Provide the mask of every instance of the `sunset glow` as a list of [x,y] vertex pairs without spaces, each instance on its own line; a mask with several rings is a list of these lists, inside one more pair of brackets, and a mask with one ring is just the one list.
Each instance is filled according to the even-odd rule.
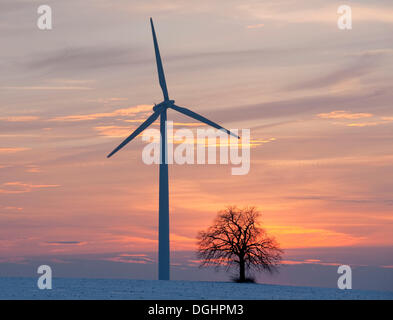
[[[393,6],[388,1],[353,2],[354,28],[346,33],[337,29],[337,3],[322,1],[231,1],[165,2],[137,1],[56,1],[56,24],[49,33],[34,28],[34,5],[28,1],[16,8],[9,0],[0,14],[0,21],[20,20],[18,27],[0,23],[0,32],[3,43],[0,58],[0,253],[1,261],[18,261],[26,256],[122,253],[106,260],[142,264],[151,263],[151,258],[137,255],[157,251],[158,201],[158,166],[143,164],[142,151],[146,144],[140,136],[108,161],[105,156],[150,115],[154,104],[162,100],[157,78],[148,17],[154,15],[169,91],[179,105],[188,107],[229,129],[251,129],[251,166],[248,175],[231,175],[231,165],[169,165],[171,251],[195,251],[197,232],[208,227],[218,211],[228,205],[255,206],[262,212],[262,227],[279,242],[283,249],[354,247],[393,247],[393,107],[393,46]],[[168,111],[168,119],[174,122],[174,129],[186,128],[194,131],[204,126],[172,111]],[[306,264],[319,263],[317,256]],[[301,263],[285,258],[286,264]],[[159,128],[158,120],[151,128]]]

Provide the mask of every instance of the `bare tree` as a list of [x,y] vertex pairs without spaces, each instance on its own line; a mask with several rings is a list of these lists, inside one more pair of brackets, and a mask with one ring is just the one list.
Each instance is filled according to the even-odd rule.
[[247,207],[243,209],[232,206],[219,212],[213,224],[205,231],[198,232],[198,247],[197,254],[199,259],[201,259],[201,267],[206,266],[216,266],[225,265],[228,270],[235,265],[239,271],[239,278],[235,281],[244,282],[251,280],[246,278],[246,270],[263,271],[272,272],[276,270],[280,263],[283,252],[274,238],[268,236],[265,231],[257,225],[260,214],[255,207]]

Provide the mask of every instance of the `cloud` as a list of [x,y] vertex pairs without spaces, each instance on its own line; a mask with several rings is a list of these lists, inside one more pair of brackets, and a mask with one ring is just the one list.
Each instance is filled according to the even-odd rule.
[[306,200],[325,201],[330,202],[351,203],[356,203],[363,204],[370,203],[374,204],[383,202],[387,203],[391,203],[392,200],[388,199],[383,199],[379,197],[373,198],[368,198],[362,197],[358,198],[352,197],[353,198],[337,196],[321,195],[317,194],[315,195],[309,195],[293,196],[289,196],[285,197],[286,199],[301,200]]
[[[375,126],[389,123],[393,121],[393,117],[384,116],[382,117],[374,117],[374,115],[370,113],[354,113],[348,112],[344,110],[339,110],[326,113],[321,113],[317,115],[320,118],[325,119],[329,119],[344,120],[344,122],[335,122],[332,124],[344,125],[350,127],[364,127]],[[369,118],[373,117],[377,120],[365,122],[351,123],[346,122],[345,120],[354,120],[359,119]]]
[[3,210],[18,211],[22,211],[23,209],[22,207],[8,206],[3,208],[5,209]]
[[104,47],[92,46],[90,47],[70,47],[38,56],[30,60],[26,66],[32,69],[46,70],[57,74],[62,73],[69,73],[72,71],[94,70],[132,64],[148,62],[152,61],[153,57],[147,58],[142,49],[132,49],[125,47]]
[[327,266],[338,266],[342,264],[343,263],[327,262],[322,262],[321,260],[317,259],[306,259],[304,260],[282,260],[281,264],[282,263],[284,265],[296,265],[309,264]]
[[40,168],[38,166],[34,165],[27,165],[25,171],[26,172],[32,173],[36,173],[41,172]]
[[[183,138],[185,137],[178,134],[176,129],[173,132],[173,139],[169,140],[167,144],[181,145],[190,144],[194,146],[200,145],[214,147],[212,146],[218,147],[222,146],[223,147],[236,146],[240,148],[246,146],[248,146],[252,148],[276,141],[276,138],[254,139],[250,139],[248,144],[242,142],[236,139],[230,139],[228,136],[224,135],[222,140],[217,136],[215,140],[211,144],[210,140],[206,141],[206,139],[198,138],[195,132],[191,132],[194,138],[188,140]],[[93,128],[100,133],[99,134],[106,137],[115,138],[123,138],[131,134],[135,129],[135,127],[132,128],[123,126],[116,126],[113,125],[109,126],[97,126]],[[139,136],[145,135],[151,139],[149,141],[158,137],[160,134],[159,129],[152,131],[145,131]],[[174,127],[180,127],[180,128],[189,126],[193,127],[195,126],[199,127],[203,124],[193,123],[174,123]],[[137,120],[139,123],[145,120]]]
[[0,89],[7,90],[30,90],[37,91],[35,90],[41,91],[54,90],[58,90],[62,91],[67,90],[65,91],[72,90],[91,90],[93,89],[89,87],[77,86],[2,86],[4,87],[0,87]]
[[43,244],[58,246],[56,245],[76,245],[78,246],[86,244],[88,242],[78,241],[47,241]]
[[373,116],[373,114],[369,113],[354,113],[348,112],[344,110],[336,110],[338,111],[334,111],[327,113],[321,113],[317,115],[319,118],[330,119],[355,119],[368,118]]
[[[330,109],[335,105],[345,105],[349,107],[365,108],[368,107],[369,100],[373,100],[377,96],[382,96],[382,93],[368,92],[360,94],[357,92],[356,94],[334,95],[327,95],[308,96],[290,99],[285,99],[277,101],[272,101],[249,105],[242,105],[231,108],[227,108],[224,113],[222,110],[213,110],[208,114],[204,115],[210,119],[219,119],[223,125],[226,121],[240,121],[261,119],[265,120],[269,118],[293,117],[311,113],[322,112],[329,108]],[[193,110],[197,112],[199,110]]]
[[128,236],[120,235],[114,235],[113,239],[108,240],[108,242],[123,243],[128,244],[132,244],[137,246],[135,247],[139,247],[142,245],[150,244],[155,245],[156,243],[156,239],[153,239],[145,237]]
[[256,148],[254,147],[260,146],[267,143],[274,142],[277,138],[257,139],[250,139],[248,143],[242,143],[242,141],[237,140],[224,135],[223,139],[217,138],[211,142],[208,140],[201,138],[194,137],[194,139],[190,141],[184,140],[186,139],[180,140],[181,136],[177,136],[175,131],[174,138],[178,137],[179,139],[172,142],[174,144],[180,144],[184,145],[187,144],[191,144],[195,146],[199,145],[208,147],[232,147],[237,146],[238,148],[245,147]]
[[393,49],[389,48],[382,48],[380,49],[375,49],[365,50],[348,54],[348,56],[362,56],[360,57],[367,56],[374,56],[389,55],[393,54]]
[[7,147],[9,148],[4,147],[0,147],[0,154],[6,154],[19,152],[23,151],[30,150],[30,148],[12,147]]
[[154,260],[150,258],[145,254],[129,254],[123,253],[125,254],[120,254],[114,257],[107,257],[100,259],[102,260],[115,262],[128,263],[145,264],[152,263],[156,262]]
[[325,247],[328,243],[330,247],[337,246],[337,247],[344,246],[348,246],[361,243],[360,242],[367,239],[365,237],[352,235],[352,234],[340,232],[335,230],[327,229],[316,227],[288,226],[282,225],[266,225],[265,228],[273,235],[280,239],[281,243],[285,243],[285,247],[292,248],[304,246],[307,247]]
[[380,125],[387,124],[393,121],[393,119],[390,117],[381,117],[381,120],[372,122],[355,123],[351,123],[347,124],[347,126],[352,127],[362,127],[375,126]]
[[43,185],[18,182],[19,181],[15,182],[8,182],[1,184],[6,188],[0,189],[0,194],[18,194],[31,192],[36,189],[49,188],[53,188],[61,186],[59,185]]
[[248,24],[247,29],[253,29],[260,28],[264,27],[264,24],[262,23],[259,24],[249,25]]
[[332,89],[341,89],[341,92],[343,86],[345,90],[356,88],[355,86],[361,77],[375,70],[375,68],[379,61],[375,59],[367,57],[360,57],[350,64],[340,68],[332,71],[328,70],[326,73],[314,78],[310,80],[301,81],[297,81],[295,84],[287,86],[285,89],[290,91],[295,90],[313,89],[317,89],[329,87]]
[[[255,19],[261,20],[267,23],[271,21],[289,24],[298,23],[335,24],[339,16],[337,12],[338,5],[327,5],[322,1],[316,1],[313,6],[309,6],[309,2],[303,1],[296,2],[296,7],[293,1],[282,1],[274,6],[270,3],[260,2],[244,3],[238,5],[238,9]],[[358,22],[370,22],[393,23],[393,9],[389,6],[357,4],[351,4],[352,14],[354,20]]]
[[[201,127],[206,126],[206,124],[199,122],[173,122],[173,126],[176,127]],[[137,123],[141,123],[145,121],[147,119],[132,119],[130,120],[124,120],[124,122]]]
[[106,104],[113,103],[117,103],[121,101],[127,101],[128,99],[129,98],[113,97],[111,98],[104,98],[88,99],[87,102],[99,103]]
[[23,257],[6,257],[4,258],[0,258],[0,263],[6,263],[21,264],[25,264],[27,261],[27,259]]
[[362,127],[375,126],[383,123],[387,123],[385,122],[366,122],[364,123],[351,123],[346,125],[349,127]]
[[115,138],[124,137],[132,133],[135,128],[126,127],[120,126],[98,126],[93,128],[100,133],[98,134],[107,137],[111,137]]
[[[111,137],[115,138],[124,137],[130,135],[136,128],[135,126],[131,127],[127,126],[107,125],[109,126],[95,126],[93,129],[99,132],[99,135],[107,137]],[[205,124],[195,123],[173,123],[174,126],[183,127],[200,127],[204,125]],[[141,123],[145,121],[147,119],[134,119],[132,120],[125,120],[125,122],[136,123]],[[157,121],[151,125],[158,125]]]
[[104,118],[118,117],[129,116],[133,116],[139,113],[144,112],[151,111],[153,106],[151,105],[138,105],[132,107],[114,110],[113,112],[100,113],[88,114],[77,115],[73,115],[58,117],[51,119],[51,121],[81,121],[94,120]]
[[10,116],[8,117],[0,117],[0,121],[11,122],[25,122],[37,120],[40,118],[37,116]]

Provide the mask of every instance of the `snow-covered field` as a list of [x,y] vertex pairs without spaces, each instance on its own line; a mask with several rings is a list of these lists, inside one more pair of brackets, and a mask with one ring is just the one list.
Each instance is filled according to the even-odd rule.
[[89,279],[59,278],[54,278],[52,284],[53,290],[39,290],[36,283],[37,278],[0,278],[0,299],[150,299],[155,300],[161,299],[165,300],[178,299],[215,299],[219,300],[232,299],[388,299],[393,300],[393,292],[386,292],[351,290],[344,291],[337,289],[309,287],[302,287],[256,284],[239,284],[227,282],[159,281],[155,280]]

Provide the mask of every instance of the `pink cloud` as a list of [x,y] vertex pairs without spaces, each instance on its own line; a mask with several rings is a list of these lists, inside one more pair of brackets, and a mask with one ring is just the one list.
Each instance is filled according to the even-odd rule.
[[260,28],[266,26],[262,23],[259,24],[249,25],[248,24],[247,29],[253,29]]
[[0,121],[13,122],[25,122],[37,120],[40,118],[37,116],[10,116],[8,117],[0,117]]

